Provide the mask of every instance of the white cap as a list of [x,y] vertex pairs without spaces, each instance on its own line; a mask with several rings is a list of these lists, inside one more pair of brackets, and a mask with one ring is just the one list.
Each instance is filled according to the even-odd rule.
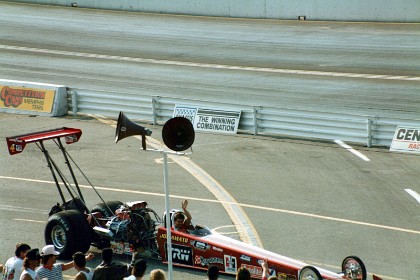
[[58,256],[60,254],[57,250],[56,252],[54,245],[47,245],[42,248],[42,255],[54,255]]

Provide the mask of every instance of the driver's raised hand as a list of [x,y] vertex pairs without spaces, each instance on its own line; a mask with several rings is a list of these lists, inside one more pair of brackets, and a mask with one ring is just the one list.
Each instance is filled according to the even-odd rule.
[[186,200],[184,200],[181,205],[183,210],[185,211],[188,205],[188,201]]

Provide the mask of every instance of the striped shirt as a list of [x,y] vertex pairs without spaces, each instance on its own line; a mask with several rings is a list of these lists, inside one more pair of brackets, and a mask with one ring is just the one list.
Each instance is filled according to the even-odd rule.
[[36,271],[40,279],[45,280],[63,280],[62,268],[62,264],[58,263],[59,264],[54,264],[51,270],[43,266],[39,267]]

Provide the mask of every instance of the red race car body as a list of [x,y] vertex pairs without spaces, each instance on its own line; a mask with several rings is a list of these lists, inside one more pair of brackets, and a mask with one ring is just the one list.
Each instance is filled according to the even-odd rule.
[[[303,267],[309,267],[306,263],[289,258],[252,245],[227,237],[218,233],[202,227],[197,230],[192,230],[187,233],[171,230],[172,250],[172,261],[174,265],[189,267],[205,270],[211,265],[217,266],[220,272],[228,274],[236,274],[237,268],[244,267],[250,271],[252,278],[261,279],[262,275],[262,269],[261,264],[264,259],[268,259],[269,271],[269,276],[273,275],[285,280],[297,280]],[[158,229],[157,236],[158,247],[163,261],[167,262],[166,228],[162,227]],[[324,279],[353,279],[346,277],[343,273],[339,274],[320,268],[316,268]]]

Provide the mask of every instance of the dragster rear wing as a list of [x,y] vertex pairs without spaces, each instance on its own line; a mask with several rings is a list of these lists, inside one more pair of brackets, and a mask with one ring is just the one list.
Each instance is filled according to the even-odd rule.
[[64,137],[66,143],[70,144],[78,142],[82,134],[82,130],[74,128],[63,127],[61,128],[15,136],[6,138],[8,149],[10,154],[13,155],[23,152],[23,151],[27,143],[36,143],[38,147],[44,154],[61,198],[64,205],[66,201],[58,180],[57,175],[61,179],[64,186],[72,198],[75,199],[75,197],[70,189],[70,184],[66,179],[55,162],[53,160],[46,149],[43,142],[46,140],[53,140],[58,146],[64,157],[66,165],[67,165],[72,177],[80,199],[84,204],[84,199],[78,184],[66,151],[60,139]]
[[14,155],[23,152],[24,149],[27,143],[37,142],[45,140],[55,139],[65,137],[65,141],[68,145],[76,142],[80,139],[82,132],[80,129],[71,128],[65,127],[55,129],[21,135],[10,137],[6,137],[7,144],[10,155]]

